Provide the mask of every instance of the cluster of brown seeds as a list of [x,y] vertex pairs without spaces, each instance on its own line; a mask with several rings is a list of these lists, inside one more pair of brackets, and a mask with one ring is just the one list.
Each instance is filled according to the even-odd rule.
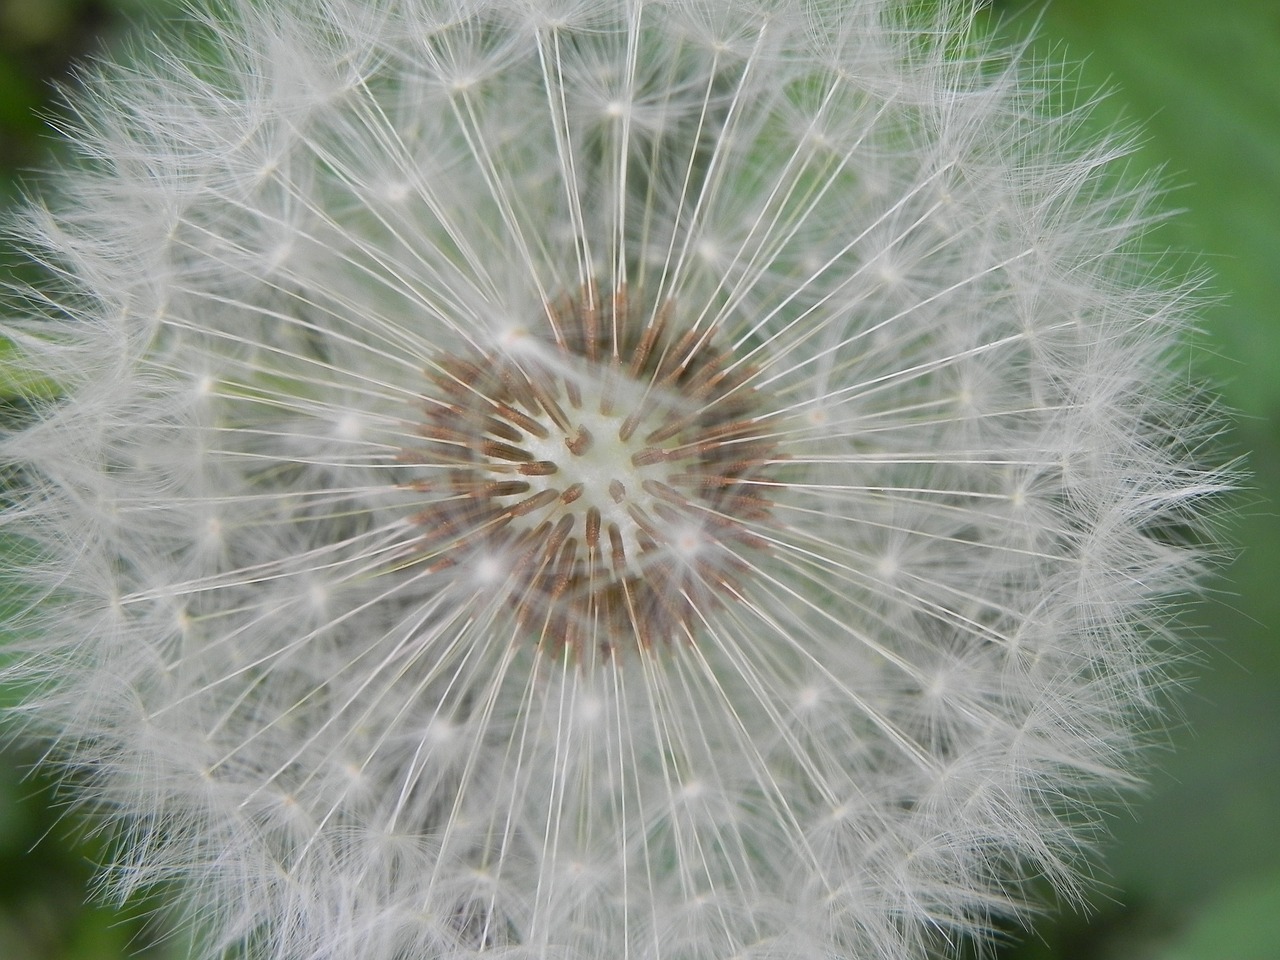
[[429,505],[414,518],[423,531],[416,550],[433,571],[468,564],[480,591],[508,598],[515,618],[542,645],[611,655],[620,649],[695,639],[704,611],[737,592],[740,579],[750,566],[745,552],[762,550],[764,542],[752,529],[768,523],[772,509],[760,481],[777,458],[757,392],[749,383],[751,371],[714,346],[707,330],[676,330],[674,303],[640,310],[623,287],[603,298],[594,283],[545,307],[546,330],[515,355],[438,356],[428,374],[420,443],[404,455],[423,470],[411,487],[427,495]]

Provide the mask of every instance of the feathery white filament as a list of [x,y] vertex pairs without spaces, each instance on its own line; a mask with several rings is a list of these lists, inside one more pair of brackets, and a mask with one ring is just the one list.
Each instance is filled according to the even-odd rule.
[[483,956],[563,958],[914,958],[1020,908],[1025,878],[1041,872],[1069,890],[1093,795],[1125,783],[1135,723],[1160,688],[1166,600],[1196,579],[1206,503],[1225,481],[1201,462],[1214,425],[1184,397],[1168,359],[1193,300],[1134,253],[1153,189],[1110,185],[1116,144],[1067,147],[1077,118],[1051,116],[1041,102],[1051,76],[971,38],[971,5],[952,1],[928,24],[905,3],[439,0],[231,0],[199,25],[199,38],[88,75],[69,128],[84,158],[61,175],[59,200],[27,209],[16,230],[58,278],[11,299],[4,331],[34,381],[58,387],[0,447],[17,480],[2,523],[31,559],[18,577],[36,596],[6,678],[33,691],[19,714],[91,776],[87,794],[119,817],[121,862],[109,872],[121,893],[182,880],[208,954],[291,960]]

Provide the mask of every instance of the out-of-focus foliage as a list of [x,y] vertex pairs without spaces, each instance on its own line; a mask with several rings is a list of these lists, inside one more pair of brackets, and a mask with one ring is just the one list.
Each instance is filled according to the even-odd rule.
[[110,18],[110,6],[100,0],[0,0],[0,196],[6,196],[12,188],[14,170],[37,162],[45,124],[40,115],[49,97],[51,79],[62,75],[73,58],[87,53]]
[[74,818],[67,820],[53,798],[51,786],[43,777],[21,777],[35,757],[5,751],[0,754],[0,956],[5,960],[163,960],[179,956],[158,932],[140,918],[124,918],[115,910],[84,903],[93,863],[100,851],[96,843],[83,838],[83,827],[77,828]]
[[[1280,8],[1276,0],[1049,0],[1031,10],[1020,0],[1000,0],[992,10],[993,29],[1017,35],[1039,24],[1033,55],[1081,63],[1085,84],[1113,91],[1100,116],[1142,125],[1144,145],[1132,162],[1140,169],[1164,167],[1172,205],[1186,210],[1157,234],[1171,250],[1202,251],[1220,300],[1207,309],[1195,369],[1222,382],[1224,401],[1241,415],[1231,437],[1232,449],[1249,452],[1255,488],[1241,499],[1241,517],[1233,536],[1241,555],[1215,602],[1187,612],[1205,639],[1188,673],[1197,676],[1145,798],[1113,818],[1105,873],[1089,914],[1049,918],[1031,939],[1009,946],[1004,960],[1280,960],[1280,647],[1273,632],[1280,623],[1280,520],[1270,502],[1280,483]],[[114,960],[179,956],[180,944],[161,942],[157,928],[108,910],[82,906],[93,860],[102,853],[73,814],[64,817],[44,781],[22,773],[35,757],[0,753],[0,959],[5,960]],[[14,194],[16,171],[37,168],[50,143],[45,122],[52,80],[66,79],[67,66],[128,19],[167,6],[169,0],[0,0],[0,201]]]
[[1190,926],[1177,939],[1176,944],[1159,954],[1159,960],[1274,960],[1280,947],[1280,872],[1274,872],[1268,877],[1250,879],[1212,901],[1198,913]]
[[1142,169],[1162,168],[1170,189],[1169,206],[1183,209],[1156,236],[1173,250],[1198,251],[1215,278],[1194,363],[1220,383],[1223,399],[1238,415],[1230,437],[1232,450],[1247,453],[1254,486],[1242,496],[1239,520],[1231,534],[1240,554],[1216,601],[1187,612],[1205,639],[1187,672],[1195,677],[1165,755],[1158,756],[1147,795],[1108,824],[1116,840],[1107,846],[1105,885],[1094,897],[1094,916],[1065,916],[1037,931],[1049,943],[1027,943],[1011,954],[1022,960],[1273,960],[1280,957],[1276,872],[1280,865],[1280,648],[1275,632],[1280,623],[1280,523],[1273,504],[1280,485],[1280,129],[1280,5],[1273,0],[1241,0],[1219,5],[1196,0],[1048,0],[1043,11],[1040,52],[1079,61],[1086,84],[1114,91],[1103,113],[1141,125],[1143,146],[1133,162]]

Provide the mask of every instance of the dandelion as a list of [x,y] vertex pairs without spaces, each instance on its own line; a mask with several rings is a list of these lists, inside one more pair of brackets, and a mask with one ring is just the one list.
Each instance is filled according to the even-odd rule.
[[482,0],[228,1],[126,64],[88,70],[65,125],[81,157],[56,178],[56,200],[28,206],[15,231],[52,279],[9,297],[7,365],[28,391],[26,421],[2,440],[12,482],[3,522],[25,604],[6,677],[28,691],[15,722],[45,737],[83,795],[115,823],[119,855],[106,874],[119,897],[161,886],[180,891],[206,956],[325,960],[490,956],[564,958],[922,957],[1024,912],[1036,876],[1071,894],[1097,799],[1131,782],[1128,762],[1166,674],[1170,603],[1203,566],[1201,503],[1224,484],[1201,452],[1214,431],[1169,361],[1190,310],[1189,286],[1161,277],[1138,251],[1154,189],[1115,178],[1116,142],[1073,147],[1079,114],[1054,114],[1055,76],[976,39],[968,2],[928,15],[908,4]]

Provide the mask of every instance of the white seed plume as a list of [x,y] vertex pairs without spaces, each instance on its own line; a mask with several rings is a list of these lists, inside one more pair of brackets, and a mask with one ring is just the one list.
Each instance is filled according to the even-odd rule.
[[1213,429],[1171,361],[1190,298],[1137,255],[1152,189],[1115,185],[1116,144],[1070,147],[1080,117],[1051,114],[1056,78],[972,39],[970,5],[950,2],[932,19],[885,0],[823,4],[620,0],[228,0],[126,65],[89,70],[65,126],[80,155],[14,231],[52,279],[8,297],[9,364],[31,388],[22,423],[1,441],[11,483],[2,524],[24,607],[7,679],[29,690],[18,724],[48,738],[86,797],[118,823],[119,860],[107,873],[121,895],[177,880],[209,958],[360,960],[485,956],[563,958],[911,958],[1021,911],[1027,878],[1045,875],[1070,893],[1094,798],[1125,784],[1135,737],[1162,682],[1170,598],[1191,586],[1202,562],[1203,504],[1224,480],[1201,466]]

